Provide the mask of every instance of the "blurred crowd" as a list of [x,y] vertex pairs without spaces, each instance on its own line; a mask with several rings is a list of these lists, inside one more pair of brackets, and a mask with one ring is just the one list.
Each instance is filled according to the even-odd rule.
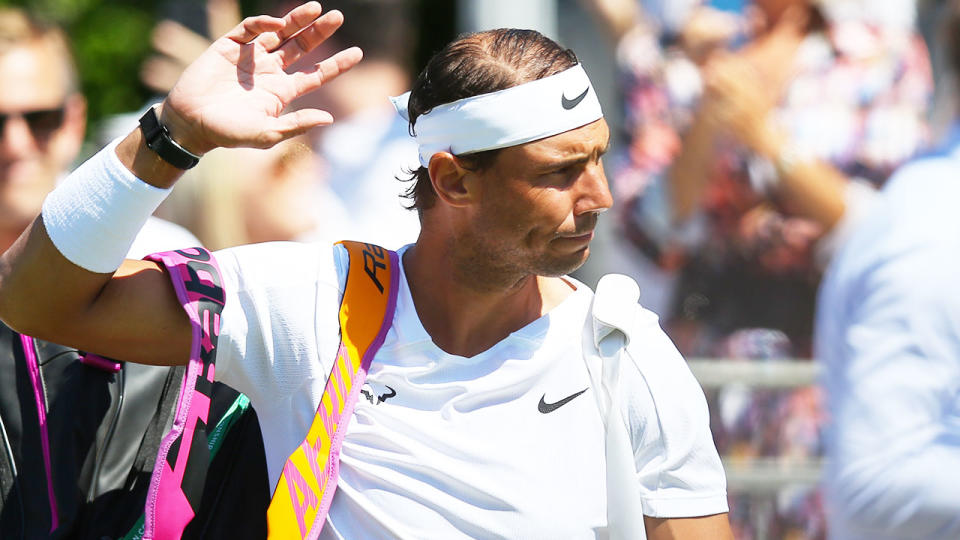
[[[603,104],[608,112],[623,110],[621,143],[605,163],[617,202],[610,215],[615,249],[599,252],[590,265],[635,276],[645,293],[641,300],[655,312],[685,357],[761,362],[772,360],[812,361],[814,306],[823,271],[893,171],[928,146],[943,123],[944,103],[935,101],[934,81],[944,80],[937,63],[935,16],[948,2],[930,0],[581,0],[581,6],[597,17],[614,44],[619,104]],[[419,228],[417,213],[406,208],[404,179],[417,165],[416,147],[387,98],[407,91],[413,71],[412,46],[418,27],[408,0],[325,1],[325,8],[343,10],[347,22],[325,49],[300,62],[315,62],[332,50],[359,44],[366,59],[354,70],[304,99],[334,114],[336,124],[267,150],[217,149],[192,169],[159,211],[161,217],[187,228],[209,249],[273,240],[364,240],[395,249],[416,239]],[[734,385],[709,392],[715,440],[722,456],[808,461],[823,457],[824,402],[817,387],[761,391]],[[818,489],[810,487],[781,491],[769,508],[747,494],[731,493],[731,520],[738,538],[825,538],[825,513]],[[238,0],[207,0],[208,35],[198,34],[179,21],[163,20],[152,34],[155,53],[143,66],[142,81],[162,96],[185,66],[241,17]],[[109,122],[99,135],[102,143],[136,125],[137,112]],[[263,13],[282,14],[293,3],[277,0],[261,6]]]
[[[934,24],[949,2],[788,0],[656,2],[591,2],[617,34],[617,59],[623,96],[625,145],[609,165],[617,202],[616,229],[620,239],[617,264],[633,264],[632,275],[650,290],[667,331],[687,358],[717,358],[753,362],[776,360],[811,362],[815,303],[824,270],[874,204],[878,193],[894,170],[929,147],[952,119],[953,96],[941,90],[936,101],[934,80],[947,86],[952,79],[942,66],[943,29]],[[786,390],[753,389],[733,384],[708,392],[717,449],[728,459],[751,458],[786,466],[818,463],[825,454],[826,403],[821,388],[812,386]],[[815,486],[787,486],[765,497],[731,490],[731,522],[739,538],[826,538],[829,509]],[[631,9],[636,24],[622,24]]]
[[[640,285],[660,290],[658,310],[666,329],[687,358],[722,358],[756,362],[789,359],[811,361],[816,293],[825,268],[893,171],[931,142],[930,114],[934,93],[930,53],[915,23],[917,9],[938,9],[934,3],[785,0],[620,3],[592,2],[619,33],[617,54],[624,104],[625,145],[609,165],[617,202],[616,227]],[[825,415],[822,393],[815,386],[786,390],[753,389],[732,385],[708,393],[718,451],[728,458],[774,459],[781,464],[817,462],[824,454],[823,430]],[[731,491],[731,521],[739,538],[825,538],[825,511],[819,490],[811,486],[781,490],[769,500]],[[635,9],[635,24],[623,25],[623,10]]]

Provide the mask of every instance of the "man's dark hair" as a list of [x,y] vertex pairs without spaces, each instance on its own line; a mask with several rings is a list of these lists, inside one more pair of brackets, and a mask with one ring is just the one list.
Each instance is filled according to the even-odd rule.
[[[498,29],[462,35],[433,56],[414,82],[408,106],[410,131],[414,135],[418,117],[431,111],[434,107],[469,97],[490,93],[554,75],[576,65],[578,61],[573,51],[562,47],[552,40],[533,30]],[[411,208],[422,212],[435,204],[436,196],[426,168],[421,166],[405,180],[413,182],[404,195],[411,200]],[[493,164],[499,150],[490,150],[458,156],[463,164],[472,170],[483,171]]]

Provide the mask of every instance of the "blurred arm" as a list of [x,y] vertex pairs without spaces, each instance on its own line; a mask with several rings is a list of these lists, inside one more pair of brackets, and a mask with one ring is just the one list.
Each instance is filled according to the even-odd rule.
[[687,518],[653,518],[645,515],[645,527],[648,540],[683,540],[687,539],[732,540],[733,536],[726,513],[708,516]]
[[638,4],[635,0],[580,0],[586,7],[595,14],[611,36],[616,42],[640,21],[640,10]]
[[710,176],[711,169],[714,164],[714,144],[718,128],[710,112],[699,112],[693,124],[682,140],[680,153],[673,162],[667,174],[669,188],[668,193],[673,223],[682,223],[694,214],[699,207]]

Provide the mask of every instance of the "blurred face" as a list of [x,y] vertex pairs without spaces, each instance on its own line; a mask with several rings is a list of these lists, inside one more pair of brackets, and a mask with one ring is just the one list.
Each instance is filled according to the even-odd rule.
[[524,275],[559,276],[570,272],[586,262],[598,215],[613,204],[600,158],[606,152],[609,142],[609,130],[605,121],[601,119],[585,126],[541,140],[504,149],[499,154],[493,166],[478,175],[482,198],[475,210],[470,238],[460,239],[471,243],[475,254],[493,262],[503,271]]
[[53,187],[58,176],[63,173],[78,153],[83,136],[84,124],[84,102],[78,95],[68,95],[68,80],[61,61],[51,47],[38,43],[13,48],[0,56],[0,123],[0,229],[22,228],[38,214],[44,197]]

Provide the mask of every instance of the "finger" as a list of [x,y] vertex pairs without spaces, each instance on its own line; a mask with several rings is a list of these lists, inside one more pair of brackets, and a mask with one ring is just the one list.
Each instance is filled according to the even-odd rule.
[[280,116],[269,121],[262,133],[261,147],[269,148],[283,141],[304,133],[314,127],[331,124],[333,120],[331,113],[318,109],[300,109]]
[[141,81],[149,88],[162,94],[168,93],[172,88],[178,79],[184,68],[184,65],[167,57],[153,56],[144,61],[141,67],[140,73]]
[[260,35],[269,32],[276,32],[283,28],[285,20],[265,15],[260,16],[248,17],[242,21],[228,33],[224,37],[240,44],[245,44],[250,42]]
[[357,47],[351,47],[338,53],[315,65],[310,69],[292,74],[296,85],[298,95],[302,95],[317,89],[323,85],[356,65],[363,57],[362,51]]
[[295,8],[286,14],[283,19],[285,24],[284,27],[275,33],[262,36],[260,42],[268,51],[272,51],[281,45],[288,39],[313,23],[321,16],[322,12],[321,5],[317,2],[309,2]]
[[342,25],[344,20],[341,12],[333,10],[318,19],[312,24],[281,45],[277,51],[281,57],[282,64],[286,69],[300,58],[314,49],[329,38]]
[[209,36],[214,37],[223,35],[236,25],[242,18],[239,4],[237,0],[207,0],[207,6],[208,28]]
[[152,45],[157,51],[187,65],[201,55],[210,45],[209,41],[181,24],[171,20],[164,20],[157,24],[151,35]]

